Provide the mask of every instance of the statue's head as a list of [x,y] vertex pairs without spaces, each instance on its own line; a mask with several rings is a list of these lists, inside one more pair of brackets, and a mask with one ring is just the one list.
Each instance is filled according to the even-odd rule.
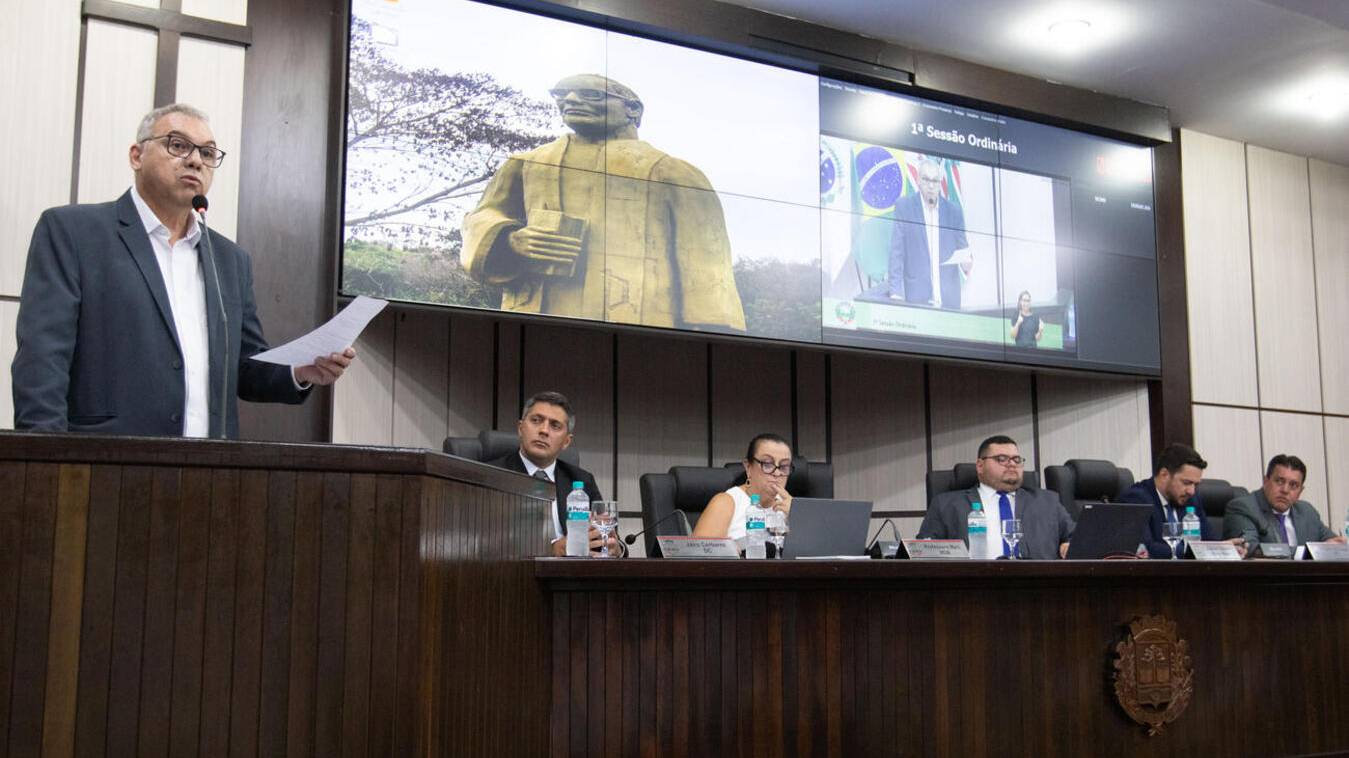
[[621,130],[630,127],[635,131],[640,124],[644,106],[637,94],[627,87],[609,78],[594,74],[581,74],[563,78],[550,92],[558,106],[565,124],[578,133],[596,138],[616,135]]

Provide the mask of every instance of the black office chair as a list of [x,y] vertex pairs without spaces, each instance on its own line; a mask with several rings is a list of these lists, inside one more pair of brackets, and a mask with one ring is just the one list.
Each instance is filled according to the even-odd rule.
[[[661,522],[677,510],[685,511],[689,530],[696,524],[697,519],[713,496],[745,481],[745,472],[738,461],[720,467],[674,466],[666,473],[646,473],[639,478],[645,546],[647,557],[660,557],[656,536],[686,536],[689,532],[677,516]],[[833,498],[834,494],[832,464],[808,461],[800,457],[793,459],[793,472],[788,478],[787,489],[794,497]]]
[[[482,462],[496,460],[513,451],[518,451],[520,447],[519,435],[514,431],[483,430],[475,437],[448,437],[444,440],[443,447],[444,452],[459,457]],[[567,448],[560,453],[558,457],[570,464],[579,467],[580,463],[579,454],[575,448]]]
[[[967,490],[978,486],[977,470],[974,463],[958,463],[950,470],[939,470],[929,471],[926,475],[926,485],[927,502],[928,506],[937,494],[946,492]],[[1033,491],[1040,489],[1038,471],[1028,470],[1023,473],[1023,487]]]
[[1203,479],[1196,489],[1196,494],[1204,507],[1208,522],[1219,536],[1223,534],[1223,522],[1227,505],[1231,500],[1250,493],[1246,488],[1235,486],[1224,480],[1218,479]]
[[1134,481],[1132,472],[1109,461],[1089,459],[1070,459],[1060,466],[1048,466],[1045,470],[1045,488],[1057,492],[1065,509],[1074,520],[1078,519],[1084,502],[1113,502],[1122,491],[1128,488]]

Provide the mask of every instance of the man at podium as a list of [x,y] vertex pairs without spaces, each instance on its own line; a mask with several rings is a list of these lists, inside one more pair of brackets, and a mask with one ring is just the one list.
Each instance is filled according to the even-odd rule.
[[217,145],[204,113],[183,103],[155,108],[142,119],[128,157],[135,181],[116,202],[49,208],[38,220],[30,246],[16,329],[18,346],[12,366],[15,429],[147,436],[238,437],[237,401],[301,403],[312,386],[334,383],[355,356],[353,349],[316,358],[314,363],[293,369],[249,359],[268,348],[255,310],[250,259],[244,250],[204,225],[205,197],[227,153]]

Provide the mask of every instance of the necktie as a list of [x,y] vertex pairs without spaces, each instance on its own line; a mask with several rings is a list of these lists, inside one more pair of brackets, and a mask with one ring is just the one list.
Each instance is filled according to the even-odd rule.
[[[1007,520],[1014,518],[1010,501],[1007,492],[998,492],[999,499],[998,502],[1000,519],[1004,522]],[[1004,556],[1010,556],[1010,551],[1004,539],[1002,550]]]
[[1286,526],[1286,514],[1284,513],[1277,514],[1279,532],[1283,543],[1288,544],[1290,541]]
[[536,469],[533,475],[534,478],[544,481],[552,481],[544,469]]

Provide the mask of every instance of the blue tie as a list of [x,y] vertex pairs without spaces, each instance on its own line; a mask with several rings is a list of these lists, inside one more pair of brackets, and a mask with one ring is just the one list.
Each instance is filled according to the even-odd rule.
[[[1014,518],[1010,501],[1007,492],[998,492],[999,498],[998,503],[999,507],[1000,519],[1004,521]],[[1010,551],[1005,540],[1002,547],[1003,555],[1010,556]]]
[[1286,527],[1286,514],[1282,513],[1277,514],[1279,531],[1283,542],[1286,544],[1290,544],[1289,536]]

